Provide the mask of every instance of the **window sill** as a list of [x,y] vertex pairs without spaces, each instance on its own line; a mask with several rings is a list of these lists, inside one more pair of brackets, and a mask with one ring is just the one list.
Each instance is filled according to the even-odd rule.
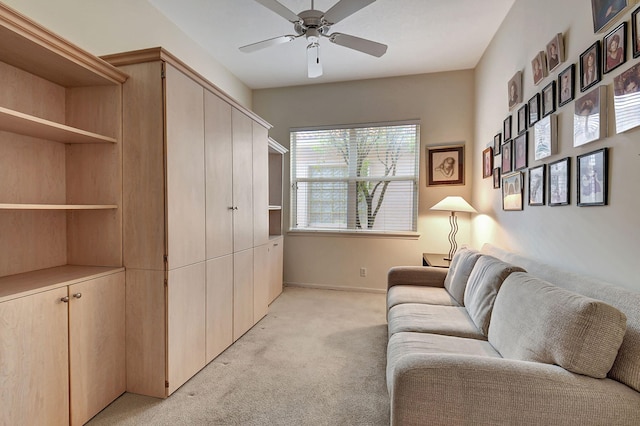
[[323,230],[301,230],[297,229],[293,230],[289,229],[286,235],[296,237],[307,237],[311,236],[324,237],[351,238],[379,238],[383,239],[387,238],[394,239],[417,240],[420,236],[420,233],[416,232],[388,231],[345,231]]

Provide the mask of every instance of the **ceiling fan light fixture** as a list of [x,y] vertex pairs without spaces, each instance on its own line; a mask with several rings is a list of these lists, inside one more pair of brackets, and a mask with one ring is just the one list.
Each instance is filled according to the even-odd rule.
[[318,42],[313,42],[307,46],[308,78],[316,78],[321,76],[323,72],[322,70],[322,66],[320,62],[319,52],[320,46]]

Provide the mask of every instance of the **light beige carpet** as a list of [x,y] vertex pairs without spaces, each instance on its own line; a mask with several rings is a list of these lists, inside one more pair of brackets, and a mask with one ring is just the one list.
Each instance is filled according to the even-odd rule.
[[286,287],[284,293],[270,306],[269,314],[252,329],[166,400],[162,400],[126,393],[95,417],[88,425],[333,425],[389,425],[389,402],[385,382],[386,342],[385,296],[381,294]]

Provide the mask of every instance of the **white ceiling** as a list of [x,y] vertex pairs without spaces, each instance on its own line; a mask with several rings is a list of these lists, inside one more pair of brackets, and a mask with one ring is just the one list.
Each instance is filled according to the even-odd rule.
[[[253,0],[148,0],[191,38],[206,49],[212,56],[252,89],[268,88],[448,71],[474,68],[515,0],[378,0],[334,25],[330,30],[373,40],[388,45],[386,55],[378,58],[334,44],[322,37],[320,51],[324,72],[323,76],[312,80],[307,77],[306,49],[307,41],[302,37],[290,42],[251,53],[239,52],[238,47],[274,37],[295,33],[290,22]],[[282,4],[297,14],[311,8],[311,0],[279,0]],[[325,12],[339,0],[315,0],[314,8]]]

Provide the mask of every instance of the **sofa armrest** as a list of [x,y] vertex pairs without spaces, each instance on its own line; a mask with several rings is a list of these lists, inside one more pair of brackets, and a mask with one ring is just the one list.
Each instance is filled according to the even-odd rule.
[[435,287],[444,287],[444,282],[448,272],[448,269],[435,267],[423,266],[400,266],[396,267],[392,267],[388,273],[388,288],[389,288],[395,285],[417,285]]
[[513,425],[548,424],[595,425],[602,424],[631,425],[640,417],[640,393],[612,379],[596,379],[572,373],[558,366],[547,364],[499,358],[462,355],[424,354],[410,354],[399,359],[393,371],[393,376],[386,379],[392,381],[391,394],[391,425],[404,425],[498,424]]

